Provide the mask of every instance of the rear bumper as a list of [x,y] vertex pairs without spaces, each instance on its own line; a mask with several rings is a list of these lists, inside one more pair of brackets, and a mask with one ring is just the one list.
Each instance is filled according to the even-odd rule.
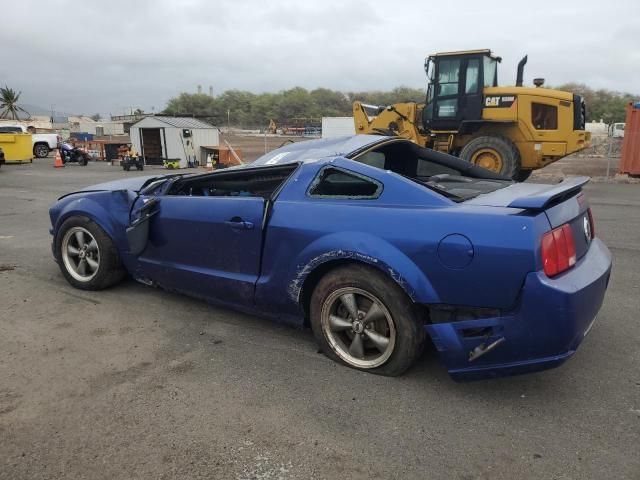
[[[603,302],[611,271],[611,254],[605,245],[597,238],[592,241],[588,252],[571,270],[552,279],[539,272],[530,272],[524,282],[518,308],[499,317],[429,325],[425,326],[448,369],[451,376],[457,380],[469,380],[532,372],[559,366],[572,355],[591,328]],[[505,338],[496,348],[470,362],[470,353],[481,344],[489,345],[501,339]],[[485,329],[481,336],[475,336],[480,329]]]

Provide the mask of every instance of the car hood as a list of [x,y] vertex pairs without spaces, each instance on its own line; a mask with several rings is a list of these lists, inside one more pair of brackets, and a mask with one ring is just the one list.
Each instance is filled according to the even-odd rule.
[[141,176],[139,177],[135,177],[115,180],[86,187],[79,191],[103,191],[128,190],[139,191],[145,183],[152,179],[157,178],[157,176]]

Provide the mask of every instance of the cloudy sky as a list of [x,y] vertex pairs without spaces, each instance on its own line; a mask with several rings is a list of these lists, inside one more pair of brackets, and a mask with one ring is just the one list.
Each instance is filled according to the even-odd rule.
[[503,57],[499,77],[501,85],[514,84],[517,61],[526,53],[530,56],[525,72],[525,83],[541,75],[551,86],[570,81],[580,81],[593,87],[640,93],[640,2],[636,0],[541,0],[529,2],[475,0],[431,2],[427,0],[341,1],[264,0],[260,1],[153,0],[49,1],[22,0],[4,3],[0,34],[0,82],[23,92],[22,99],[26,103],[65,112],[119,114],[138,107],[147,111],[163,109],[168,99],[182,91],[194,92],[200,83],[206,93],[210,84],[216,94],[234,88],[257,92],[281,90],[295,86],[353,90],[388,89],[401,85],[420,87],[426,83],[422,65],[425,55],[439,51],[486,48]]

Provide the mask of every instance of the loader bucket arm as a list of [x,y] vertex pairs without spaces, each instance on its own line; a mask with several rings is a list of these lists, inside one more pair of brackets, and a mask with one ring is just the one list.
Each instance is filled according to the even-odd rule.
[[414,102],[399,103],[380,108],[376,115],[370,118],[364,106],[361,102],[357,101],[353,103],[353,111],[355,130],[357,134],[377,134],[397,136],[408,139],[423,146],[426,144],[426,138],[420,132],[418,128],[420,120],[421,109],[424,105],[419,105]]

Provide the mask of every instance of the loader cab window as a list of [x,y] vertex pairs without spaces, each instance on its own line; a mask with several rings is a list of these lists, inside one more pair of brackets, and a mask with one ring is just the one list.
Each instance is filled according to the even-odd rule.
[[450,60],[440,60],[438,67],[438,78],[439,90],[438,95],[439,97],[453,95],[457,95],[458,91],[458,86],[460,66],[460,59],[452,59]]
[[466,71],[465,88],[465,94],[471,94],[478,93],[479,80],[480,60],[478,59],[469,59],[467,65]]
[[497,59],[487,56],[483,56],[484,68],[484,87],[491,87],[498,86],[497,75],[497,66],[498,62]]
[[452,59],[448,60],[440,60],[438,64],[437,85],[437,95],[439,99],[436,106],[436,116],[440,118],[455,118],[458,110],[458,100],[460,69],[460,59]]

